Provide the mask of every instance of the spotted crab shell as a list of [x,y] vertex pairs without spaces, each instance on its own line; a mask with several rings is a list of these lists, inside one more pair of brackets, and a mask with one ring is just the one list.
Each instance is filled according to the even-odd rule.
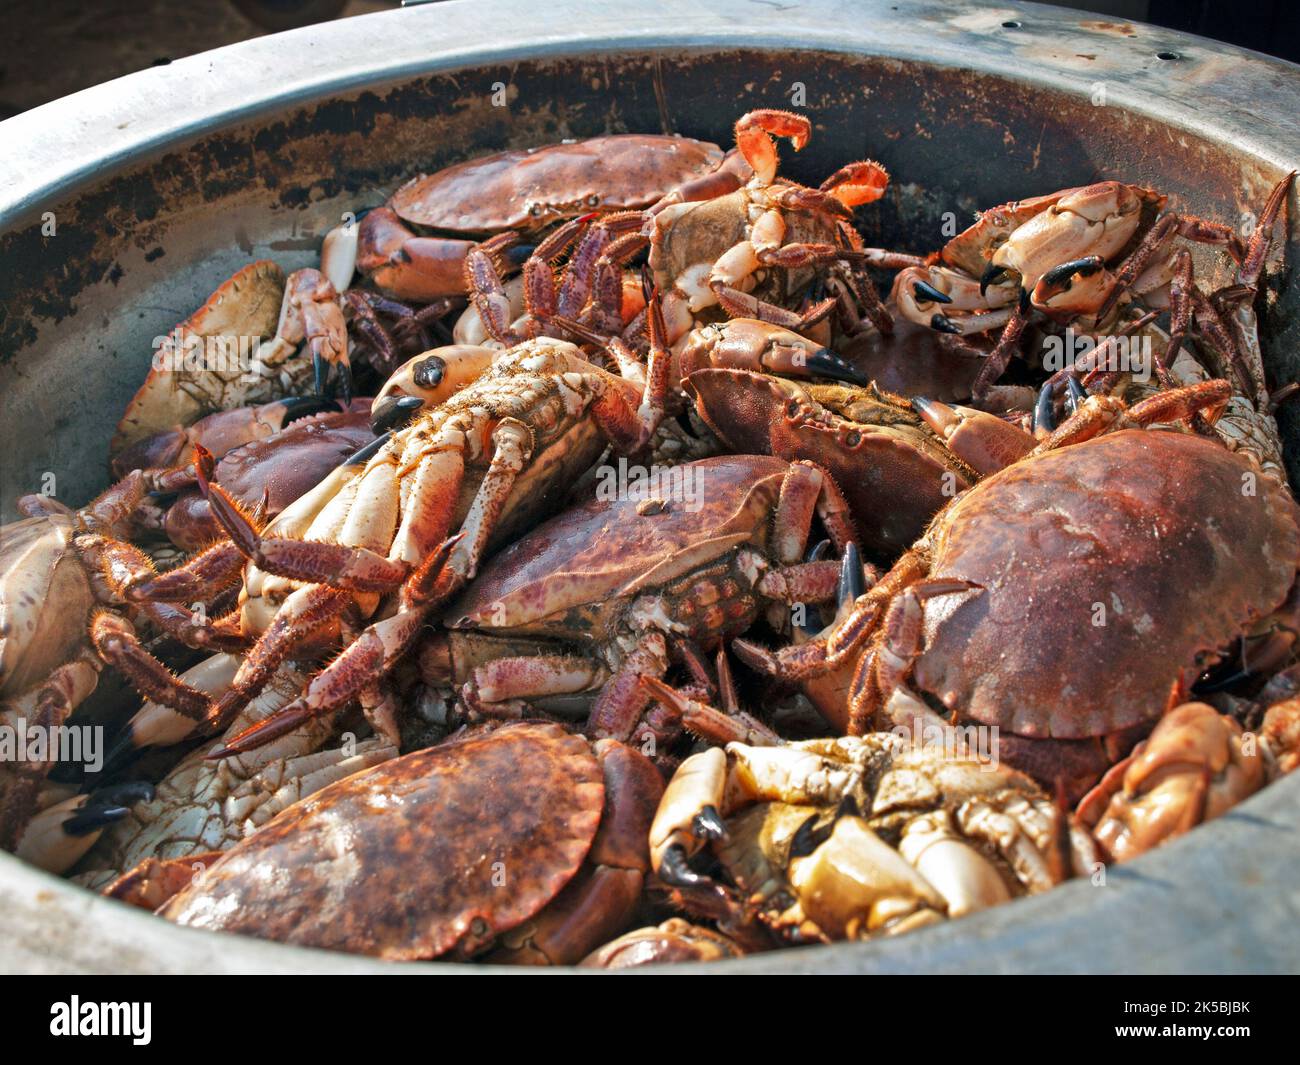
[[471,955],[546,906],[580,869],[599,827],[605,790],[601,768],[588,742],[550,723],[523,723],[409,754],[331,785],[286,810],[232,849],[162,910],[163,915],[185,926],[253,935],[292,944],[366,954],[396,960],[432,958],[452,950]]

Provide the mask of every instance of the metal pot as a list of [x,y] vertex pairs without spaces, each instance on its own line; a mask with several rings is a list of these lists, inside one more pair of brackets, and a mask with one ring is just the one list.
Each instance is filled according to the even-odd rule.
[[[1039,6],[816,1],[789,6],[726,0],[668,0],[626,11],[589,0],[467,0],[346,20],[227,47],[77,94],[5,122],[0,175],[0,392],[4,397],[0,504],[11,519],[15,498],[52,471],[61,498],[81,502],[105,483],[104,450],[113,424],[147,368],[152,343],[244,261],[268,255],[289,269],[314,261],[320,237],[347,210],[377,202],[403,178],[476,153],[604,132],[668,130],[721,140],[738,114],[753,106],[796,106],[816,121],[811,147],[785,164],[792,176],[820,177],[848,158],[876,157],[896,176],[888,198],[867,213],[869,241],[914,249],[940,246],[948,213],[962,226],[977,207],[1111,176],[1160,186],[1181,207],[1238,225],[1284,172],[1300,165],[1300,67],[1186,35]],[[726,967],[746,971],[1146,971],[1295,970],[1300,963],[1300,896],[1294,878],[1300,778],[1278,783],[1231,813],[1130,865],[1108,870],[1104,887],[1083,883],[894,940],[765,954]],[[373,971],[382,963],[182,929],[97,897],[0,854],[0,967],[30,971]],[[1292,200],[1286,262],[1262,325],[1273,384],[1293,379],[1300,364],[1300,230]],[[1300,426],[1286,415],[1292,478],[1300,476]]]

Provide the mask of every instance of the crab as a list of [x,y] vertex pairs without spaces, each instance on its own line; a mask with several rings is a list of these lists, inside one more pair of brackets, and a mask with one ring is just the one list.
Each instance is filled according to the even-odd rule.
[[[214,478],[241,506],[258,510],[260,518],[270,521],[342,463],[374,440],[369,400],[353,401],[345,412],[332,403],[333,410],[300,418],[268,437],[259,437],[228,451],[215,465]],[[171,544],[186,552],[198,551],[225,535],[196,484],[180,493],[165,509],[140,508],[133,524],[144,535],[152,529],[163,532]]]
[[[333,286],[315,269],[298,270],[287,279],[278,264],[262,259],[243,268],[221,285],[195,313],[174,328],[156,349],[149,374],[128,405],[110,445],[110,458],[115,459],[129,446],[158,434],[182,431],[208,414],[269,402],[305,391],[314,363],[318,382],[326,375],[323,367],[337,365],[344,371],[347,359],[346,328]],[[293,355],[304,338],[312,357],[310,361]]]
[[[695,648],[716,649],[724,638],[747,630],[766,610],[782,625],[796,603],[811,604],[832,598],[840,564],[833,561],[801,562],[814,513],[837,545],[852,539],[844,502],[830,479],[810,463],[789,463],[762,455],[704,459],[671,469],[657,487],[632,484],[618,491],[613,478],[597,497],[546,522],[498,554],[445,616],[446,633],[420,654],[427,681],[457,684],[475,707],[502,714],[516,702],[596,690],[585,728],[592,735],[626,740],[655,726],[639,719],[652,697],[642,680],[662,677],[669,668],[669,653],[696,662]],[[687,722],[697,732],[731,737],[770,734],[744,715],[714,715],[709,720]]]
[[[0,528],[0,711],[6,726],[57,730],[97,686],[103,661],[109,661],[146,691],[196,707],[197,694],[180,689],[140,644],[129,621],[105,608],[120,605],[102,573],[117,534],[149,491],[172,491],[174,471],[142,471],[136,470],[81,509],[73,511],[50,496],[28,496],[19,500],[19,508],[31,516]],[[4,764],[0,774],[0,847],[13,850],[37,807],[37,796],[53,763],[49,760],[31,760]],[[175,612],[162,608],[145,612],[164,629],[184,625]],[[143,554],[124,544],[121,550],[133,552],[146,565]]]
[[1010,203],[982,212],[977,223],[955,237],[925,265],[900,271],[891,292],[900,315],[942,331],[965,335],[1003,330],[974,385],[977,399],[1002,375],[1015,352],[1033,309],[1057,324],[1105,322],[1121,297],[1139,298],[1152,307],[1166,307],[1175,267],[1177,237],[1225,247],[1238,262],[1243,257],[1242,243],[1229,227],[1191,215],[1172,212],[1161,214],[1167,197],[1147,187],[1110,180]]
[[1036,444],[1021,431],[990,414],[961,408],[965,415],[960,428],[945,443],[912,408],[925,409],[928,400],[909,401],[878,389],[812,384],[730,368],[706,368],[693,371],[683,384],[700,417],[731,450],[815,462],[830,474],[846,496],[864,549],[890,558],[913,543],[931,519],[951,498],[974,483],[982,472],[1023,455]]
[[[735,125],[736,145],[754,174],[740,188],[717,182],[697,199],[668,204],[648,216],[640,241],[650,244],[649,264],[656,284],[665,295],[664,307],[670,346],[687,336],[705,310],[718,305],[730,316],[755,318],[801,332],[822,320],[837,303],[855,320],[859,303],[879,331],[890,332],[893,324],[862,267],[869,257],[851,223],[853,207],[879,200],[888,184],[885,168],[871,161],[853,162],[839,169],[814,190],[777,177],[776,137],[788,137],[797,152],[807,144],[812,128],[808,118],[778,110],[754,110],[742,116]],[[801,311],[791,310],[818,274],[822,267],[839,295]],[[606,262],[637,248],[635,240],[614,241],[603,255]]]
[[[353,697],[375,674],[389,669],[408,650],[430,612],[474,576],[487,548],[510,540],[558,501],[564,487],[597,460],[608,442],[632,452],[646,444],[662,408],[662,375],[652,374],[644,390],[585,361],[572,344],[542,338],[499,354],[487,373],[402,429],[378,439],[260,530],[200,464],[200,482],[219,522],[231,538],[208,551],[236,549],[249,560],[237,610],[208,624],[222,639],[256,640],[229,691],[194,718],[205,731],[223,728],[294,648],[321,649],[344,644],[343,651],[311,682],[302,698],[234,739],[224,750],[227,755],[271,739],[313,714],[325,713]],[[158,578],[147,572],[122,575],[121,591],[134,602],[173,601],[218,588],[207,581],[201,557]]]
[[467,293],[467,257],[481,237],[508,234],[501,249],[521,238],[531,238],[560,223],[599,212],[619,212],[652,205],[682,184],[704,176],[721,164],[723,153],[716,145],[681,137],[625,133],[526,149],[514,149],[462,162],[427,176],[416,177],[398,189],[383,207],[367,212],[357,227],[356,267],[381,291],[398,299],[425,302]]
[[1261,743],[1247,741],[1240,723],[1202,702],[1189,702],[1169,711],[1128,757],[1114,765],[1079,804],[1076,814],[1111,860],[1127,861],[1203,822],[1216,818],[1264,786],[1271,776]]
[[[680,892],[688,911],[694,900],[730,899],[731,921],[741,926],[756,918],[784,942],[819,942],[894,934],[975,912],[1021,895],[1044,891],[1071,875],[1090,872],[1097,857],[1086,832],[1067,824],[1049,797],[1028,776],[968,751],[950,750],[939,744],[908,743],[888,732],[767,747],[731,743],[690,756],[669,781],[650,831],[650,859],[658,878]],[[717,860],[733,889],[692,867],[707,848]]]
[[[311,721],[269,745],[238,758],[211,762],[202,747],[191,752],[171,769],[148,798],[132,804],[126,814],[91,840],[90,854],[78,865],[77,882],[136,905],[156,897],[157,883],[166,881],[171,862],[188,870],[210,864],[218,854],[254,832],[282,810],[328,784],[397,756],[398,748],[382,736],[333,744],[337,731],[333,718],[326,716]],[[261,695],[247,706],[230,726],[233,734],[270,715],[297,696],[308,676],[296,663],[283,663]],[[218,653],[185,672],[186,683],[209,694],[219,693],[233,680],[241,660],[236,656]]]
[[[732,650],[755,668],[794,680],[857,664],[849,690],[851,731],[866,731],[874,720],[898,723],[932,719],[939,705],[956,721],[1000,729],[1002,758],[1077,795],[1184,696],[1198,676],[1245,636],[1271,640],[1276,630],[1287,630],[1286,646],[1294,644],[1296,567],[1300,556],[1300,512],[1286,487],[1261,475],[1254,459],[1197,434],[1143,428],[1221,409],[1233,390],[1218,380],[1163,392],[1128,409],[1114,397],[1092,396],[1029,455],[981,481],[944,507],[920,540],[820,638],[775,653],[737,639]],[[1190,584],[1178,575],[1191,569],[1199,576]]]
[[[492,961],[526,964],[572,964],[626,928],[639,900],[648,864],[646,838],[663,786],[656,769],[637,751],[611,740],[592,743],[551,723],[511,724],[406,755],[332,784],[291,807],[235,846],[163,906],[160,914],[182,925],[254,935],[293,944],[367,954],[391,960],[486,957]],[[351,841],[343,850],[336,845],[340,831]]]

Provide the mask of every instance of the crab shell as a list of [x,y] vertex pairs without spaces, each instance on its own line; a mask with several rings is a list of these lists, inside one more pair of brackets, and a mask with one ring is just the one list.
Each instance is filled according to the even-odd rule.
[[[110,456],[115,456],[133,442],[181,426],[188,426],[213,411],[281,398],[274,378],[265,378],[242,390],[236,402],[226,402],[225,392],[236,384],[231,375],[206,369],[192,373],[154,366],[130,402],[110,445]],[[266,339],[275,335],[285,286],[285,273],[274,261],[260,260],[243,268],[221,285],[198,310],[171,332],[185,336]]]
[[727,456],[696,461],[670,471],[699,504],[680,498],[646,500],[637,498],[597,499],[563,512],[496,556],[448,613],[449,627],[506,630],[523,635],[610,637],[627,601],[639,591],[652,589],[679,578],[746,543],[762,550],[788,463],[766,456]]
[[924,603],[924,648],[913,667],[914,684],[963,716],[1025,737],[1078,739],[1114,733],[1159,718],[1176,682],[1187,687],[1223,648],[1281,605],[1294,583],[1300,550],[1300,512],[1286,490],[1260,475],[1252,462],[1203,437],[1157,430],[1124,430],[1023,460],[977,484],[939,517],[930,531],[930,579],[958,578],[976,585],[971,591],[933,597]]
[[432,958],[454,949],[468,956],[537,913],[553,899],[581,867],[599,828],[605,793],[602,771],[589,742],[552,724],[527,723],[412,753],[331,785],[291,807],[235,847],[164,908],[161,914],[183,925],[259,936],[292,944],[368,954],[394,960]]
[[41,681],[86,645],[86,622],[96,601],[85,568],[71,543],[78,530],[75,516],[32,517],[0,527],[0,699],[15,696]]
[[480,233],[508,229],[534,229],[555,221],[594,211],[620,210],[648,206],[683,182],[710,172],[721,162],[724,153],[717,145],[682,137],[636,134],[604,136],[536,148],[511,150],[459,163],[429,176],[419,176],[396,190],[388,205],[406,222],[451,232]]
[[[300,420],[268,438],[250,442],[227,453],[217,465],[214,480],[228,490],[235,499],[252,509],[265,498],[264,516],[269,520],[313,487],[350,456],[375,438],[369,424],[369,405],[367,400],[347,412],[328,413]],[[171,542],[186,550],[196,550],[225,535],[205,499],[196,491],[180,497],[165,516],[164,527]]]
[[901,402],[893,404],[867,390],[838,386],[807,386],[782,378],[729,368],[710,368],[691,373],[683,385],[703,420],[733,451],[777,455],[786,460],[808,459],[829,472],[849,503],[857,529],[867,549],[893,555],[913,544],[933,516],[957,493],[975,481],[974,472],[963,466]]

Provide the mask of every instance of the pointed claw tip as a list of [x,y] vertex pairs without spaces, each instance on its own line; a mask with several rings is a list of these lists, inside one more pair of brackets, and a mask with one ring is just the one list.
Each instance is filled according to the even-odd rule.
[[913,290],[917,299],[923,302],[928,301],[943,304],[949,304],[953,302],[952,298],[927,282],[917,279],[913,284]]
[[943,333],[954,335],[960,334],[960,329],[946,316],[937,312],[930,318],[930,327],[934,330]]

